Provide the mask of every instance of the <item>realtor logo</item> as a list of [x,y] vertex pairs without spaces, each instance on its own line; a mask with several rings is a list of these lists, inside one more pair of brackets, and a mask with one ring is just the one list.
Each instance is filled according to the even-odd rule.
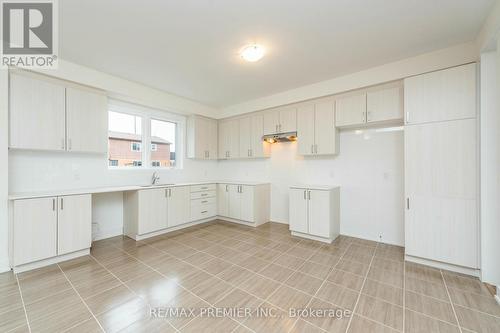
[[57,62],[57,23],[56,19],[57,17],[56,4],[55,0],[36,1],[15,1],[3,0],[2,5],[2,67],[10,66],[34,68],[56,68]]

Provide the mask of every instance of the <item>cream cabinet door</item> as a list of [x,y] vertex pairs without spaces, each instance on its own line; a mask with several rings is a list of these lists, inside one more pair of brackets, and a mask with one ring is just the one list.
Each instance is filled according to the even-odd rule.
[[410,124],[415,124],[458,119],[472,118],[476,117],[477,102],[476,63],[465,65],[411,77],[404,80],[404,95],[405,123]]
[[294,107],[290,108],[289,106],[288,108],[280,109],[279,112],[279,124],[278,129],[279,133],[293,132],[297,131],[297,109]]
[[239,119],[239,158],[251,158],[252,143],[251,139],[252,135],[252,126],[251,117],[246,117]]
[[219,159],[225,159],[229,158],[229,134],[230,136],[229,129],[229,122],[225,121],[219,123],[218,130],[219,134],[218,135],[218,153]]
[[232,218],[237,219],[241,219],[241,200],[240,185],[229,184],[228,186],[229,192],[229,217]]
[[335,123],[334,104],[331,100],[315,104],[315,109],[314,142],[315,140],[314,153],[317,155],[322,155],[337,154],[339,145]]
[[90,248],[92,239],[92,202],[90,193],[85,195],[64,196],[58,198],[58,224],[57,222],[58,236],[57,240],[58,246],[58,255],[65,254],[81,250]]
[[289,196],[289,226],[290,230],[303,233],[308,233],[308,208],[307,189],[290,189]]
[[250,154],[252,158],[268,157],[270,153],[270,143],[264,142],[262,138],[264,134],[264,116],[261,114],[251,116],[251,135],[250,139],[251,143],[251,150]]
[[407,254],[466,267],[478,268],[478,223],[477,200],[477,136],[475,119],[467,119],[409,126],[405,126],[405,190],[407,199],[405,217],[405,248]]
[[229,217],[229,185],[227,184],[218,184],[217,187],[217,197],[218,215],[226,217]]
[[229,158],[231,159],[240,157],[239,150],[240,147],[239,142],[240,138],[239,129],[239,124],[238,120],[230,120],[232,121],[228,121],[228,138]]
[[208,152],[207,155],[208,159],[209,159],[213,160],[218,158],[218,123],[217,121],[212,119],[208,119],[206,125],[206,137],[205,137],[208,143],[207,148]]
[[366,93],[357,95],[353,95],[339,98],[336,101],[336,114],[335,120],[337,128],[338,127],[360,125],[366,123]]
[[10,74],[10,81],[9,117],[10,129],[9,128],[10,139],[9,148],[52,150],[65,150],[65,90],[64,86],[55,84],[51,82],[18,74]]
[[331,229],[330,231],[331,219],[330,213],[331,205],[331,191],[312,190],[308,190],[308,195],[309,208],[308,213],[309,229],[309,233],[312,235],[328,238],[330,237]]
[[275,134],[279,132],[280,118],[280,111],[278,110],[272,110],[264,112],[264,134],[266,135],[271,134]]
[[13,259],[16,266],[48,258],[53,257],[57,255],[57,198],[40,198],[36,199],[17,200],[13,202],[13,207],[14,212],[13,221]]
[[249,222],[255,222],[254,199],[254,186],[240,185],[241,209],[240,219]]
[[167,223],[168,227],[173,227],[188,222],[190,217],[190,187],[184,186],[174,187],[168,188],[166,193],[168,197],[167,200]]
[[314,155],[315,151],[315,108],[314,104],[307,104],[299,107],[297,111],[297,135],[298,153],[301,155]]
[[367,92],[367,123],[397,120],[403,120],[403,91],[402,87],[395,87],[393,88]]
[[108,123],[107,100],[106,94],[82,89],[70,88],[66,88],[66,101],[67,151],[102,153],[107,153],[108,149]]
[[157,189],[139,190],[139,211],[138,234],[140,235],[160,230],[168,227],[167,201],[168,189],[161,188]]

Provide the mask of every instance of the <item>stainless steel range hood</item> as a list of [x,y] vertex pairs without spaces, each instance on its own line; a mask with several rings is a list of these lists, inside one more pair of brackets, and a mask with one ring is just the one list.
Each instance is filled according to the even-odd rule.
[[262,137],[263,141],[270,143],[289,142],[298,140],[297,139],[297,132],[284,132],[286,133],[282,133],[265,135]]

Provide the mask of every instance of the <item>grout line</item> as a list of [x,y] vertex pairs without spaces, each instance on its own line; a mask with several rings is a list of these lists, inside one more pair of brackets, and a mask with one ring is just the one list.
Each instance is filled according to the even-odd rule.
[[[92,316],[97,323],[100,328],[102,332],[106,332],[105,331],[101,324],[97,319],[96,317],[80,294],[76,289],[73,284],[69,279],[66,274],[62,269],[58,263],[57,264],[57,265],[59,269],[62,273],[66,279],[80,299]],[[63,331],[67,331],[72,328],[88,320],[89,319],[84,320],[84,321],[77,323],[71,327]]]
[[444,278],[444,276],[442,270],[439,270],[446,289],[446,292],[448,296],[449,301],[452,307],[453,313],[455,317],[457,324],[461,333],[463,332],[462,329],[462,328],[458,319],[458,317],[456,313],[455,307],[451,299],[451,298],[446,281]]
[[24,300],[23,293],[22,295],[21,287],[18,276],[19,275],[15,274],[16,279],[20,296],[26,320],[26,323],[28,327],[29,332],[31,332],[31,328],[27,314],[26,306]]
[[354,318],[354,313],[356,310],[364,288],[366,282],[368,278],[369,272],[371,268],[372,263],[375,256],[376,251],[378,247],[378,242],[377,245],[373,254],[369,265],[368,270],[366,274],[357,299],[353,310],[353,314],[350,318],[346,329],[346,333],[348,332],[352,321],[353,316]]

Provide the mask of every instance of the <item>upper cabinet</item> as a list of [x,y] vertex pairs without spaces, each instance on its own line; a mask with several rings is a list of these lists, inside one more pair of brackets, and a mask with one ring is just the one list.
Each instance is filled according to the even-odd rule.
[[471,118],[476,118],[476,107],[477,101],[476,90],[476,64],[474,63],[411,77],[404,80],[404,84],[405,124],[416,124],[448,120],[453,120]]
[[299,107],[297,113],[297,124],[298,152],[302,155],[330,155],[337,154],[339,145],[338,133],[335,127],[334,106],[334,101],[323,101],[315,103],[307,104]]
[[293,132],[297,131],[297,111],[296,107],[287,107],[264,112],[264,134],[275,134],[280,133]]
[[253,116],[244,117],[239,119],[239,158],[257,158],[268,157],[270,153],[270,144],[262,140],[264,133],[264,116],[261,114],[251,115]]
[[386,86],[370,88],[364,92],[354,93],[344,96],[339,97],[336,101],[336,127],[355,127],[364,126],[372,124],[393,124],[400,123],[403,118],[403,89],[399,83]]
[[69,84],[65,82],[25,73],[10,73],[10,149],[23,149],[107,153],[107,98],[103,92]]
[[65,87],[54,82],[41,80],[28,76],[10,74],[10,148],[27,149],[56,150],[64,151],[66,147],[65,124]]
[[195,115],[193,115],[188,118],[187,125],[187,158],[200,159],[217,159],[218,145],[218,127],[217,120],[207,118]]
[[224,120],[219,123],[219,146],[218,153],[219,159],[230,159],[239,158],[240,151],[239,138],[240,140],[239,127],[239,123],[238,119],[233,119],[229,120]]

